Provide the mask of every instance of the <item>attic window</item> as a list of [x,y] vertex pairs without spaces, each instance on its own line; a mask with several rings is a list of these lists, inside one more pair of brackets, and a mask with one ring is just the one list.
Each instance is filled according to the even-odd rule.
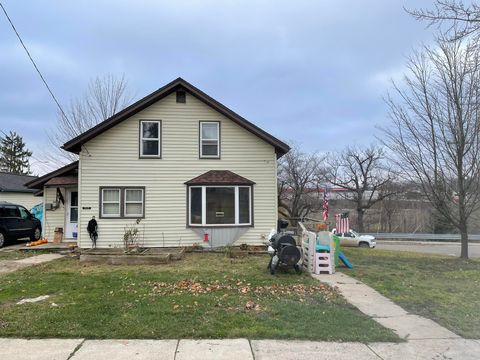
[[176,94],[176,102],[179,103],[186,103],[186,95],[185,91],[177,91]]

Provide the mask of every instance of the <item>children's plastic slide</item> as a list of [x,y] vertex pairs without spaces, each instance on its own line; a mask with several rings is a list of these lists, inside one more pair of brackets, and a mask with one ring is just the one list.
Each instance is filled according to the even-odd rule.
[[353,269],[353,266],[343,252],[339,252],[339,258],[346,267],[350,269]]

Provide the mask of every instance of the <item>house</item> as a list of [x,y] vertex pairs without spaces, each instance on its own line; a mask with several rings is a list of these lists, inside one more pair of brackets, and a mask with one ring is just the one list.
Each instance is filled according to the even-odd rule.
[[68,241],[77,241],[78,234],[78,160],[68,165],[30,181],[26,184],[29,188],[37,190],[39,194],[43,194],[43,217],[42,221],[43,229],[43,236],[48,239],[53,240],[55,229],[60,227],[63,231],[63,238]]
[[30,210],[34,206],[42,202],[42,199],[34,195],[37,190],[29,188],[24,184],[37,178],[34,176],[22,175],[6,172],[0,172],[0,201],[5,201],[21,205]]
[[133,226],[138,229],[140,243],[147,247],[166,247],[198,244],[207,240],[213,246],[240,243],[258,244],[263,242],[277,221],[277,159],[289,151],[289,146],[240,116],[186,81],[178,78],[63,145],[63,149],[79,155],[79,160],[28,183],[29,187],[44,191],[46,236],[51,238],[55,227],[64,227],[65,239],[77,239],[79,246],[83,248],[92,246],[86,226],[93,217],[98,223],[98,247],[121,247],[126,229]]

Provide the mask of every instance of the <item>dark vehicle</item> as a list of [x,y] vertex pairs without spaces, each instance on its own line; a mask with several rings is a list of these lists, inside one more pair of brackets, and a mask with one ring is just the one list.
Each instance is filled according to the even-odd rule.
[[8,240],[14,240],[22,238],[29,238],[33,241],[37,240],[41,238],[41,222],[37,219],[23,206],[5,202],[0,202],[0,248],[4,246]]

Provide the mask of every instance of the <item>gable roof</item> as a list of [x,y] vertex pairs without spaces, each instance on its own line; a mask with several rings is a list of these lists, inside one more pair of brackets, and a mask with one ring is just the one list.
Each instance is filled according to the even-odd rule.
[[256,183],[239,175],[228,170],[211,170],[184,183],[187,185],[252,185]]
[[32,193],[35,191],[24,185],[28,182],[33,180],[37,178],[36,176],[25,175],[21,175],[12,173],[4,172],[0,172],[0,192],[17,192]]
[[78,154],[81,150],[82,145],[93,138],[146,108],[154,103],[178,90],[184,90],[247,130],[254,134],[266,142],[274,146],[278,158],[286,153],[291,149],[288,145],[268,133],[231,110],[205,93],[181,78],[176,79],[136,102],[76,137],[65,143],[62,147],[65,150]]
[[74,176],[78,170],[78,160],[42,176],[34,179],[24,184],[30,189],[42,189],[45,184],[50,180],[56,177],[66,177],[66,175],[70,175]]

